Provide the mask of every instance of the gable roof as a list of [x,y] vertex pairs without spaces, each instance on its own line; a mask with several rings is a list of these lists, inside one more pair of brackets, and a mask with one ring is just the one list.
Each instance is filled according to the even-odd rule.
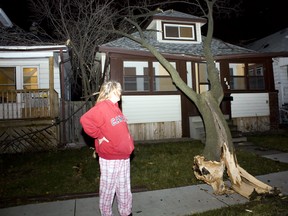
[[288,52],[288,28],[285,28],[275,33],[265,37],[250,44],[246,46],[247,48],[252,49],[256,51],[263,52]]

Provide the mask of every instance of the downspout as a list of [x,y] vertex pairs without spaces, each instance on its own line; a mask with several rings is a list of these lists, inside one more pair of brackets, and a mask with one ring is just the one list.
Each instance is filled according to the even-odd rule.
[[61,143],[62,145],[66,144],[67,141],[66,136],[66,131],[65,127],[66,123],[65,116],[65,102],[64,97],[65,99],[64,84],[64,79],[65,81],[64,74],[64,62],[63,51],[64,50],[60,49],[60,61],[61,59],[60,66],[60,80],[61,98],[61,107],[62,117],[61,138]]

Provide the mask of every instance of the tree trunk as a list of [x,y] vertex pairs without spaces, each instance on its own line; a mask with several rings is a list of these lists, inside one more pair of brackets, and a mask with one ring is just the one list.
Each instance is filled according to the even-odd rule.
[[[200,97],[200,101],[198,105],[202,115],[205,127],[206,135],[206,144],[204,149],[203,156],[198,155],[194,157],[194,165],[193,167],[196,178],[203,181],[212,186],[213,190],[215,194],[224,194],[231,193],[234,191],[247,198],[250,199],[255,195],[259,195],[276,193],[272,187],[258,180],[246,171],[238,164],[234,150],[231,134],[227,123],[216,101],[208,91]],[[224,170],[226,170],[231,183],[231,188],[228,188],[223,181]]]

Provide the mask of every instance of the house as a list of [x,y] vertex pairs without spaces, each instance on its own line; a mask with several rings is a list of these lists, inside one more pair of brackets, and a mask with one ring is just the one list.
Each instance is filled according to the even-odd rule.
[[[98,48],[101,55],[102,63],[110,62],[109,67],[103,67],[103,71],[107,70],[108,78],[119,81],[123,86],[122,109],[128,120],[130,130],[135,140],[144,140],[189,137],[199,139],[203,138],[203,125],[201,117],[193,103],[181,92],[174,86],[168,73],[149,51],[130,39],[123,37],[102,45]],[[222,112],[235,123],[242,132],[263,131],[278,127],[278,97],[275,89],[271,56],[249,49],[233,45],[217,39],[212,40],[212,51],[215,57],[216,65],[220,71],[220,77],[225,96],[221,105]],[[157,48],[171,63],[177,70],[183,80],[198,93],[209,90],[209,84],[202,44],[205,38],[201,33],[201,27],[207,23],[205,19],[173,10],[168,10],[154,15],[146,29],[145,36],[150,44]]]
[[[65,83],[65,79],[70,70],[69,51],[66,45],[27,45],[18,44],[12,45],[15,41],[8,44],[1,39],[0,46],[0,153],[10,153],[27,151],[31,151],[55,148],[61,142],[60,135],[60,129],[57,123],[58,119],[61,118],[61,102],[70,98],[69,84]],[[10,28],[11,22],[2,10],[0,11],[1,22],[5,28]]]
[[277,32],[255,41],[245,46],[256,51],[264,53],[273,53],[273,68],[274,74],[275,88],[278,92],[279,109],[280,115],[280,123],[284,124],[288,124],[288,27]]
[[[66,46],[58,46],[0,46],[0,152],[16,152],[21,151],[29,147],[36,146],[35,149],[54,147],[60,143],[59,127],[51,127],[60,114],[60,98],[70,98],[68,86],[60,83],[64,80],[65,71],[69,70],[69,65],[64,61],[68,58],[67,54],[68,50]],[[30,139],[25,136],[34,131],[44,131]],[[17,142],[11,145],[14,141],[13,137],[17,137]]]
[[13,25],[11,21],[6,14],[2,8],[0,8],[0,27],[12,27]]

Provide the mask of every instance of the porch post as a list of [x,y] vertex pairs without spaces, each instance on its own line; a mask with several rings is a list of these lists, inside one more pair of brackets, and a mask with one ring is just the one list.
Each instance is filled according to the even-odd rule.
[[53,57],[49,57],[49,93],[50,109],[50,117],[55,117],[55,112],[54,95],[54,59]]
[[279,91],[275,91],[273,92],[269,92],[269,99],[270,117],[270,129],[275,130],[275,129],[279,129],[279,123],[280,119],[279,112],[278,92]]

